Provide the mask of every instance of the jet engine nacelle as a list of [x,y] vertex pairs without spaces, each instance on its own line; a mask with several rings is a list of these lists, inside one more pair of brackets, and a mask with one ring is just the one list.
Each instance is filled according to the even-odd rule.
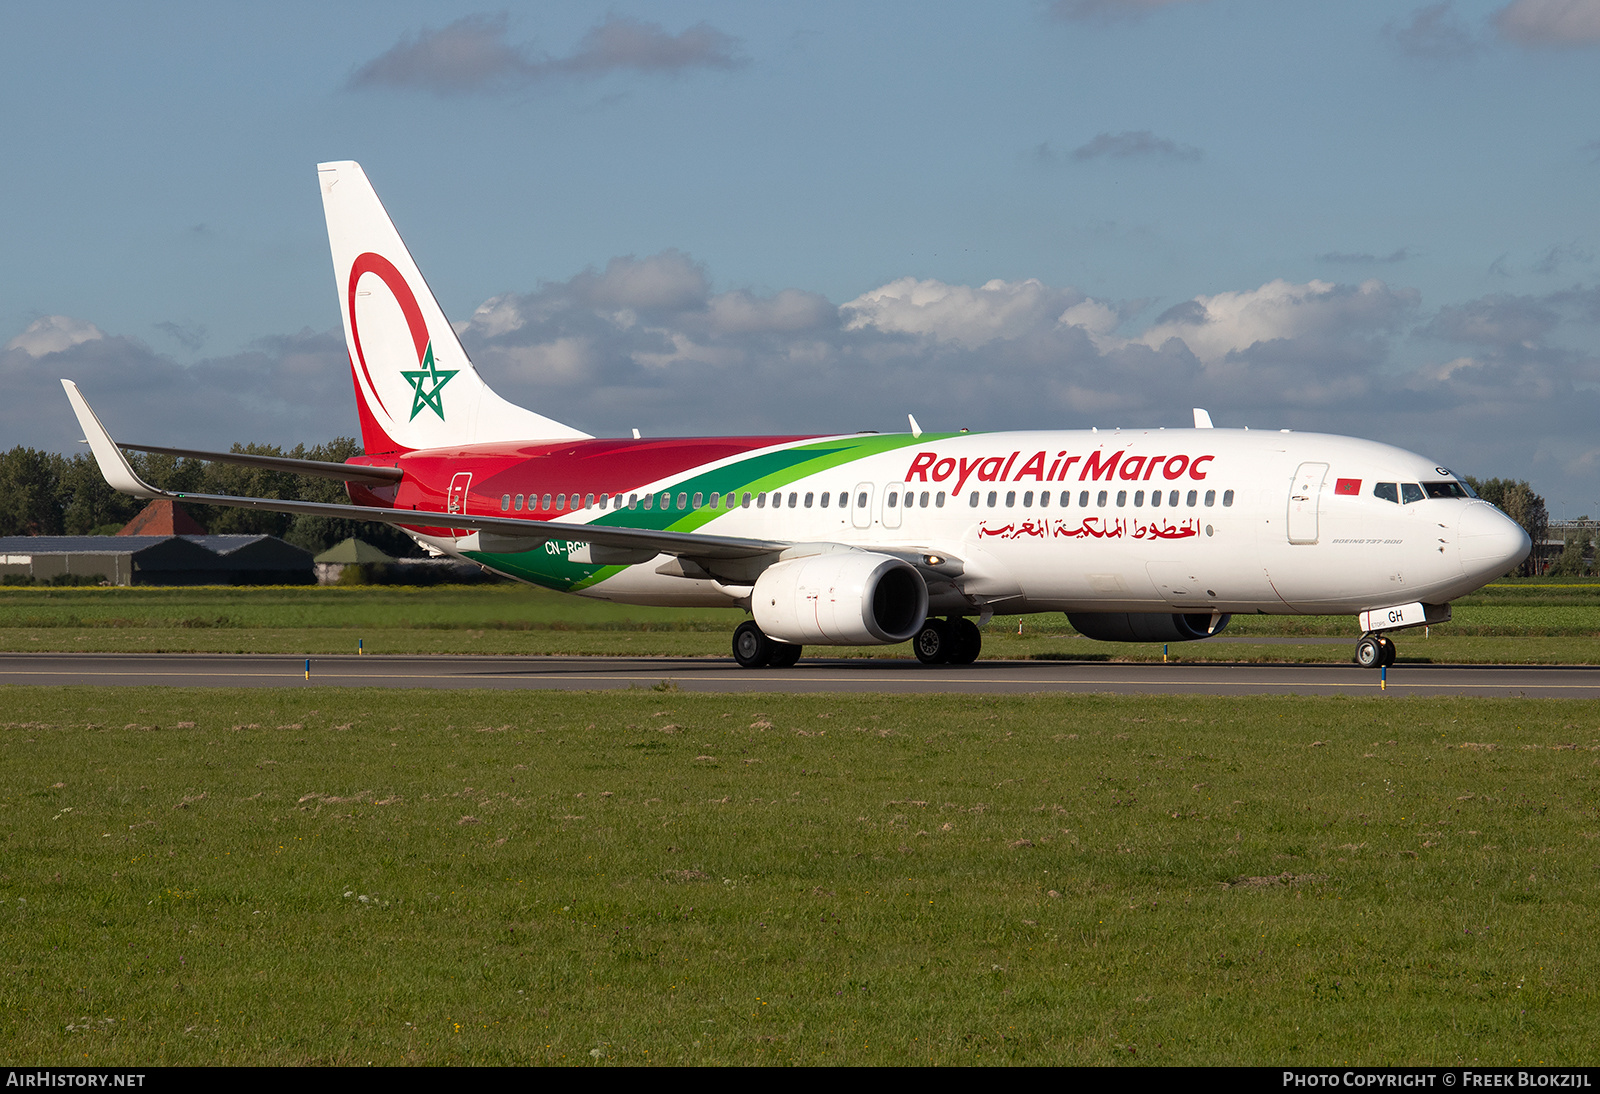
[[872,645],[906,642],[920,631],[927,615],[928,599],[926,584],[918,571],[906,561],[878,553],[850,550],[813,555],[779,562],[762,571],[751,592],[751,607],[755,622],[768,637],[790,644]]
[[1077,631],[1089,638],[1104,641],[1161,643],[1203,639],[1221,632],[1231,619],[1231,615],[1148,613],[1067,613],[1068,620]]

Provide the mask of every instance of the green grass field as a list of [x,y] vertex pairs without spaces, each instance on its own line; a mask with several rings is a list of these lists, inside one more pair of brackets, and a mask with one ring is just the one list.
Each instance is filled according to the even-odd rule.
[[307,690],[5,689],[0,714],[0,1038],[13,1065],[699,1063],[1577,1064],[1590,1061],[1600,1033],[1600,937],[1596,922],[1600,704],[1543,701],[1257,698],[702,696],[660,690],[598,695]]
[[[653,609],[607,603],[516,585],[417,588],[0,588],[0,651],[247,652],[309,654],[354,652],[359,641],[371,653],[559,654],[629,656],[729,656],[729,637],[744,615],[736,609]],[[1600,583],[1569,582],[1504,582],[1456,603],[1453,623],[1397,635],[1401,660],[1461,663],[1600,663]],[[1225,638],[1347,637],[1350,644],[1174,643],[1169,655],[1192,661],[1348,661],[1359,633],[1354,617],[1234,617]],[[995,618],[985,630],[985,658],[1159,660],[1161,646],[1101,643],[1080,637],[1060,614]],[[814,649],[826,656],[910,657],[908,646]]]

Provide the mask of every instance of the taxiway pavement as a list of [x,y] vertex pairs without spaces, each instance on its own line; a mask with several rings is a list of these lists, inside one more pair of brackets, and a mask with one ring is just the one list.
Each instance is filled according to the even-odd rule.
[[1388,669],[1386,687],[1380,688],[1380,672],[1339,664],[1120,663],[1080,661],[983,661],[967,666],[924,666],[912,659],[806,659],[794,668],[745,670],[724,659],[476,656],[315,656],[306,680],[304,658],[277,655],[0,653],[0,685],[143,685],[263,688],[343,687],[604,690],[653,687],[667,680],[686,692],[830,692],[1012,694],[1032,693],[1389,695],[1472,695],[1501,697],[1600,698],[1600,667],[1400,664]]

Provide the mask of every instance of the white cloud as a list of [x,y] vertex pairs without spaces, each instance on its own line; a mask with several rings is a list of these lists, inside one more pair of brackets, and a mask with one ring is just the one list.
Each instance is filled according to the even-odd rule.
[[673,73],[694,67],[733,68],[742,63],[737,55],[738,40],[702,22],[673,36],[657,24],[612,15],[589,31],[571,55],[552,63],[553,69],[576,74],[596,74],[625,69],[647,72]]
[[1383,32],[1396,43],[1402,51],[1416,57],[1440,60],[1467,56],[1479,47],[1472,31],[1454,11],[1451,3],[1447,1],[1415,9],[1406,24],[1389,23]]
[[975,346],[998,339],[1015,338],[1033,331],[1054,326],[1064,311],[1083,301],[1083,295],[1074,289],[1054,289],[1035,279],[1011,282],[995,279],[977,288],[905,277],[864,294],[842,306],[848,330],[874,329],[885,332],[924,335]]
[[1516,0],[1494,14],[1493,20],[1501,36],[1524,45],[1578,46],[1600,44],[1600,0]]
[[785,289],[771,297],[763,298],[742,290],[737,290],[715,296],[709,302],[711,329],[720,334],[737,334],[767,331],[797,332],[838,323],[838,310],[822,295],[794,289]]
[[704,270],[680,251],[670,250],[641,260],[630,256],[611,259],[603,274],[585,273],[574,279],[572,284],[578,295],[587,302],[615,307],[648,311],[689,307],[704,302],[710,285]]
[[1315,280],[1301,285],[1278,279],[1256,289],[1199,296],[1160,317],[1157,323],[1133,341],[1155,348],[1169,339],[1178,338],[1201,360],[1209,365],[1259,344],[1309,338],[1323,339],[1366,335],[1391,329],[1418,300],[1414,292],[1390,290],[1382,281],[1369,280],[1356,287]]
[[477,308],[468,322],[453,324],[459,334],[471,328],[484,337],[493,338],[513,332],[521,328],[525,323],[517,298],[514,294],[503,294],[487,300]]
[[6,344],[5,350],[20,350],[35,358],[64,351],[74,346],[105,338],[104,333],[92,323],[63,315],[53,315],[37,318],[20,334]]
[[671,75],[695,68],[733,68],[743,63],[737,53],[739,41],[702,22],[674,35],[660,25],[613,14],[588,31],[571,54],[554,58],[541,57],[530,47],[508,41],[509,22],[506,15],[473,14],[439,29],[427,29],[403,36],[393,47],[359,68],[348,81],[348,88],[387,87],[426,91],[441,95],[506,92],[554,77],[595,77],[622,70]]
[[387,51],[361,67],[350,79],[349,87],[385,86],[450,94],[504,89],[529,81],[538,67],[522,48],[513,46],[505,40],[508,24],[505,14],[467,16],[445,27],[408,34]]
[[1186,161],[1196,161],[1202,158],[1203,150],[1191,145],[1179,144],[1169,139],[1158,137],[1148,129],[1115,133],[1103,132],[1071,153],[1071,159],[1081,162],[1107,157],[1117,159],[1153,158]]

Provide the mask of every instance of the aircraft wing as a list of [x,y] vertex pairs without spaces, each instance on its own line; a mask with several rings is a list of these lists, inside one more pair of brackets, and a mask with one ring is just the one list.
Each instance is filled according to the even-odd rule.
[[404,474],[399,468],[365,465],[359,465],[236,452],[216,452],[118,442],[117,447],[123,450],[153,453],[210,461],[230,463],[307,476],[385,485],[400,481]]
[[745,559],[778,554],[794,545],[789,542],[574,523],[534,521],[456,513],[165,491],[144,482],[135,472],[72,380],[61,380],[103,476],[116,490],[142,499],[168,498],[202,504],[387,523],[415,528],[463,528],[528,543],[528,547],[549,539],[573,540],[628,551],[648,551],[698,559]]

